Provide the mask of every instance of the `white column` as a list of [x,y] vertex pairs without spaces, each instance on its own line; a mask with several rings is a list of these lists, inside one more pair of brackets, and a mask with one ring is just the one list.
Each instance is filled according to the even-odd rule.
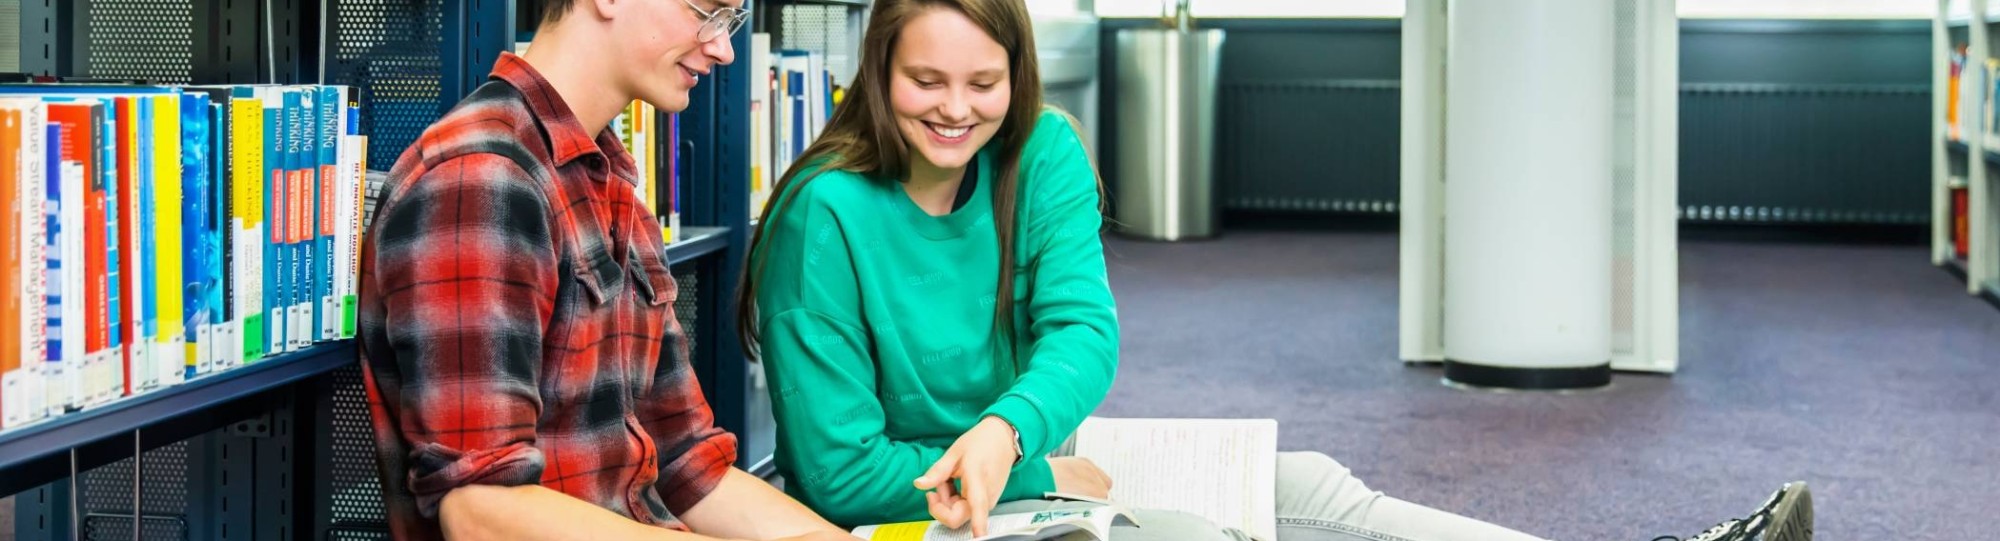
[[1447,379],[1472,385],[1518,387],[1589,387],[1608,383],[1611,352],[1611,174],[1613,119],[1613,4],[1604,0],[1451,0],[1448,11],[1445,118],[1444,343]]

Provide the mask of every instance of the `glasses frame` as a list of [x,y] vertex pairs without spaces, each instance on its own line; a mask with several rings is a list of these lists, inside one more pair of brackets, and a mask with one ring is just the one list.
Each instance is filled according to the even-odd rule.
[[726,36],[731,36],[745,25],[751,16],[751,11],[746,9],[726,7],[719,7],[712,12],[704,10],[692,0],[683,0],[685,5],[702,16],[702,23],[698,30],[697,37],[698,41],[704,43]]

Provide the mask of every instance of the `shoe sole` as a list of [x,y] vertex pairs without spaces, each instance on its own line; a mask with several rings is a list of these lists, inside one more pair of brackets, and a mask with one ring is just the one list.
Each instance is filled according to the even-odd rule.
[[1764,537],[1764,541],[1811,541],[1813,537],[1814,521],[1811,495],[1806,483],[1796,482],[1788,485],[1783,490],[1784,494],[1770,515],[1771,525]]

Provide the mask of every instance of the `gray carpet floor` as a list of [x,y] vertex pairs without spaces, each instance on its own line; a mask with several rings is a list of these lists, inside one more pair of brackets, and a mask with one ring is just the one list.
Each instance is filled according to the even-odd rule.
[[1374,490],[1556,539],[1645,540],[1657,535],[1690,535],[1722,519],[1746,513],[1785,480],[1806,479],[1816,494],[1819,539],[2000,539],[1989,520],[2000,507],[2000,374],[2000,311],[1964,293],[1962,283],[1932,266],[1921,247],[1708,242],[1682,243],[1682,369],[1673,376],[1620,374],[1610,389],[1579,395],[1481,393],[1445,388],[1438,368],[1397,362],[1397,243],[1393,233],[1234,233],[1215,241],[1173,244],[1112,240],[1106,245],[1123,328],[1123,359],[1118,379],[1099,415],[1134,417],[1273,417],[1280,421],[1281,449],[1324,451],[1349,467]]

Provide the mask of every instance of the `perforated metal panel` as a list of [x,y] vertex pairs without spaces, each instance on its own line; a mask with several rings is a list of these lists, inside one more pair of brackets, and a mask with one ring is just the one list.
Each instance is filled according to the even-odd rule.
[[678,297],[674,305],[675,314],[688,341],[689,351],[695,351],[695,339],[699,335],[696,331],[699,320],[697,311],[699,295],[699,285],[696,273],[692,272],[694,265],[684,263],[682,266],[672,270],[681,271],[673,277],[676,281]]
[[362,130],[370,135],[368,157],[371,167],[385,170],[440,114],[441,84],[440,47],[442,39],[443,0],[341,0],[334,8],[329,78],[335,83],[360,87],[362,99]]
[[799,5],[783,5],[781,14],[783,31],[779,37],[781,49],[802,50],[826,54],[826,69],[833,74],[836,84],[847,85],[855,74],[855,55],[859,50],[861,9],[847,6]]
[[332,504],[326,514],[332,522],[328,534],[332,539],[387,539],[385,510],[375,454],[374,436],[367,406],[363,375],[358,366],[349,366],[332,373],[332,410],[329,414],[331,427],[329,450],[332,466],[329,472]]
[[[140,477],[141,507],[144,515],[141,540],[188,540],[189,495],[188,490],[189,451],[187,442],[182,441],[142,454],[143,473]],[[81,539],[89,540],[132,540],[133,462],[130,458],[81,473],[79,504],[83,515]]]
[[193,6],[191,0],[88,0],[85,14],[89,29],[87,76],[102,78],[141,79],[163,83],[187,84],[192,82],[193,64]]
[[[0,72],[21,72],[20,56],[22,44],[20,0],[0,0]],[[6,526],[4,522],[0,526]]]

